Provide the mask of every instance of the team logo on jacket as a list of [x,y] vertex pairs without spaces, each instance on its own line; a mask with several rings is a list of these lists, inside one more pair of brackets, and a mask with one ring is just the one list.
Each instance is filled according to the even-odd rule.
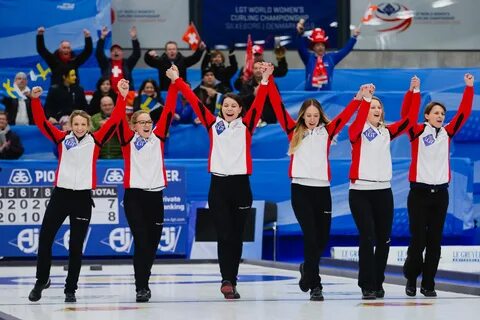
[[145,139],[139,136],[135,141],[134,144],[137,150],[139,150],[144,147],[146,143],[147,143]]
[[423,137],[423,139],[425,146],[429,146],[433,144],[435,141],[435,139],[432,134],[428,134],[427,136]]
[[75,138],[73,137],[69,138],[64,141],[65,146],[67,149],[68,150],[74,147],[78,144]]
[[376,138],[378,134],[375,130],[370,127],[371,128],[369,128],[365,131],[363,133],[366,138],[370,141],[371,141]]
[[219,121],[215,126],[216,131],[219,136],[226,128],[225,125],[223,121]]

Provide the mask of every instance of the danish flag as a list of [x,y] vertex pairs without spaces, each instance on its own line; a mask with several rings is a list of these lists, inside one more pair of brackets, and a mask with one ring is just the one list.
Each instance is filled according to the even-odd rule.
[[196,51],[201,41],[200,36],[194,24],[191,22],[190,24],[183,35],[182,40],[187,43],[188,43],[191,49]]

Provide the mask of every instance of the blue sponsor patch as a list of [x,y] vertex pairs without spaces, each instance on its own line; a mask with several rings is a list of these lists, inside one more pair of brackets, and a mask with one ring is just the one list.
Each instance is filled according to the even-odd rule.
[[363,133],[366,138],[370,141],[371,141],[377,137],[378,135],[378,134],[374,129],[370,127],[365,131]]
[[435,144],[435,139],[432,134],[430,134],[424,137],[423,138],[423,139],[425,146],[429,146],[433,144],[434,142]]
[[215,126],[215,128],[218,136],[219,135],[226,129],[226,128],[223,121],[219,121]]
[[137,150],[139,150],[147,143],[145,139],[139,136],[135,141],[134,144]]
[[64,141],[64,144],[67,150],[68,150],[78,145],[77,140],[73,137],[69,138]]

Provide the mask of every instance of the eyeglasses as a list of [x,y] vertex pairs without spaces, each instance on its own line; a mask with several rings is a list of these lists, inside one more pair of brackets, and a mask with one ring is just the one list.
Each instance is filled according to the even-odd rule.
[[152,125],[153,123],[153,121],[149,120],[147,121],[138,121],[134,123],[138,124],[137,123],[143,126],[146,125]]

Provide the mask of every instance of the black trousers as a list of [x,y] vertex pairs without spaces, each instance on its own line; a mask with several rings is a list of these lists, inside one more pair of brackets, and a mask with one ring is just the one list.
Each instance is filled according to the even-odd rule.
[[390,245],[390,238],[393,220],[393,196],[391,188],[378,190],[349,190],[349,203],[351,211],[359,233],[359,265],[358,284],[362,289],[369,290],[377,290],[381,289],[385,278],[384,274],[388,257]]
[[[430,290],[434,289],[435,285],[434,279],[437,271],[441,252],[441,243],[444,224],[449,202],[448,188],[441,189],[411,188],[408,197],[408,204],[409,226],[411,237],[406,260],[404,266],[404,274],[407,279],[415,282],[417,278],[422,273],[422,287]],[[423,252],[426,248],[424,260],[423,258]]]
[[238,175],[221,177],[212,175],[208,199],[209,207],[214,216],[217,234],[218,252],[218,258],[222,277],[222,281],[228,280],[235,286],[237,283],[238,270],[242,254],[243,241],[243,237],[246,219],[246,214],[250,212],[252,203],[252,194],[248,175]]
[[302,230],[304,238],[304,282],[312,289],[318,287],[322,288],[321,281],[319,274],[319,263],[321,255],[325,248],[328,242],[330,233],[332,210],[330,187],[315,187],[291,183],[291,201],[293,210]]
[[125,189],[124,200],[124,206],[126,217],[132,233],[134,241],[134,253],[133,260],[136,290],[145,289],[149,289],[148,283],[151,273],[151,269],[156,256],[157,249],[161,238],[164,218],[163,191],[156,191],[152,192],[133,188]]
[[74,292],[78,288],[77,284],[81,267],[82,253],[83,245],[90,221],[93,203],[91,190],[73,190],[55,187],[53,191],[49,202],[47,206],[40,230],[36,277],[39,284],[44,284],[49,280],[52,256],[52,246],[56,235],[59,229],[68,216],[70,221],[69,258],[68,272],[66,280],[65,292]]

